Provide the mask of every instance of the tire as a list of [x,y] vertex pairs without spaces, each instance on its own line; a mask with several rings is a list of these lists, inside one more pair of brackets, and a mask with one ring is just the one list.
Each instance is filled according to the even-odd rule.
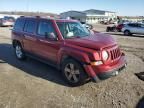
[[87,74],[85,72],[81,64],[78,62],[72,59],[67,59],[62,63],[62,67],[61,71],[62,69],[62,74],[64,78],[67,82],[68,84],[74,87],[82,85],[86,83],[88,78],[89,78]]
[[129,30],[125,30],[124,33],[125,36],[130,36],[131,34]]
[[110,30],[109,26],[108,28],[107,26],[106,32],[109,32]]
[[114,32],[118,32],[116,28],[113,29]]
[[20,43],[16,43],[15,48],[15,54],[16,58],[20,60],[24,60],[26,57],[24,52]]
[[118,32],[121,32],[121,29],[117,29]]

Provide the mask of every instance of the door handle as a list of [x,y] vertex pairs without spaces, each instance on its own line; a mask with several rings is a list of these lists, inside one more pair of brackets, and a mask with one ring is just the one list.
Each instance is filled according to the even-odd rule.
[[25,39],[31,40],[32,41],[36,41],[37,39],[33,37],[26,35],[24,35]]
[[40,42],[47,43],[52,43],[45,40],[39,39]]

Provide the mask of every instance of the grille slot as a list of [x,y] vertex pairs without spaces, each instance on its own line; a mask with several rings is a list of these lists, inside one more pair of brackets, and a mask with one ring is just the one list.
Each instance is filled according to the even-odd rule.
[[120,54],[120,50],[121,49],[117,48],[115,49],[114,49],[110,51],[112,61],[113,60],[114,60],[120,57],[121,53]]

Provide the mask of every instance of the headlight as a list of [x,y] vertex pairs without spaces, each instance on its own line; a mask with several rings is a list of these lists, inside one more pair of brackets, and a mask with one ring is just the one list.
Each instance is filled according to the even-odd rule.
[[103,52],[102,50],[102,57],[105,62],[109,57],[109,56],[108,52],[104,50]]

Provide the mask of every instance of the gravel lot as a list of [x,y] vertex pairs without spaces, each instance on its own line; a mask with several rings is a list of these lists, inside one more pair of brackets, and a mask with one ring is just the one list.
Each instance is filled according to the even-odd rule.
[[[29,58],[29,59],[23,62],[16,59],[14,55],[13,50],[11,43],[10,36],[10,28],[4,27],[0,29],[0,108],[137,108],[143,104],[144,104],[144,82],[137,77],[134,73],[144,72],[144,36],[136,36],[128,37],[124,36],[120,33],[107,33],[112,35],[117,41],[122,49],[126,54],[128,63],[128,67],[122,73],[115,77],[98,83],[94,83],[90,82],[82,86],[73,88],[68,86],[63,80],[59,71],[52,67]],[[95,25],[96,30],[99,31],[104,32],[106,26],[100,25]]]

